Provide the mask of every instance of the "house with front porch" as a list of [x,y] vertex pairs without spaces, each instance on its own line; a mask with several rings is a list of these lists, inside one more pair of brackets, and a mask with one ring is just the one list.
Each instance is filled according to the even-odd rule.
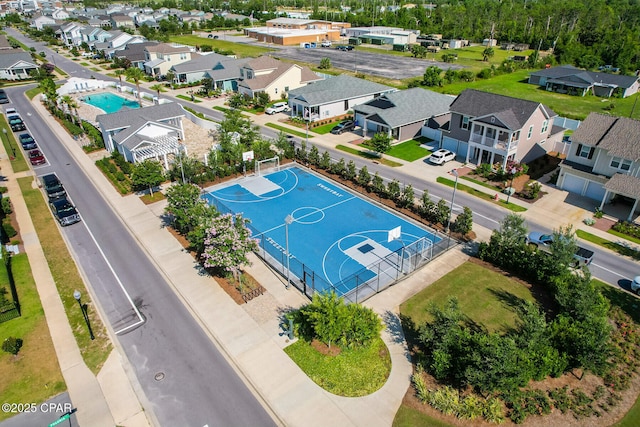
[[254,98],[258,93],[263,92],[269,94],[270,99],[274,100],[287,98],[289,91],[305,86],[310,83],[323,80],[323,78],[314,73],[310,68],[277,60],[267,56],[262,56],[251,60],[244,64],[240,69],[241,78],[237,85],[238,93]]
[[398,142],[402,142],[420,136],[423,128],[431,118],[447,114],[454,97],[419,88],[412,88],[405,90],[387,93],[367,102],[353,106],[355,120],[363,129],[363,135],[379,133],[385,133]]
[[182,142],[184,138],[184,129],[181,121],[186,115],[181,105],[177,103],[171,102],[134,110],[124,109],[115,113],[99,115],[96,118],[104,140],[106,149],[110,152],[118,151],[131,163],[141,162],[147,159],[155,159],[164,163],[165,169],[169,169],[169,157],[182,153],[186,154],[186,147]]
[[603,72],[601,71],[596,72],[580,69],[570,65],[563,65],[532,72],[529,77],[528,83],[544,87],[548,91],[572,95],[581,96],[591,93],[596,96],[608,98],[615,95],[625,98],[634,94],[640,90],[640,79],[636,76],[628,76]]
[[561,189],[599,201],[601,209],[617,195],[632,201],[633,205],[627,220],[631,220],[640,199],[640,121],[628,118],[611,116],[595,113],[591,113],[571,136],[572,144],[566,159],[561,163],[557,184]]
[[29,53],[19,50],[12,50],[0,51],[0,79],[15,81],[13,80],[31,79],[30,73],[36,70],[38,66],[33,60]]
[[[371,81],[343,74],[314,83],[289,91],[289,106],[293,116],[305,117],[312,121],[345,115],[353,110],[354,106],[365,103],[385,94],[397,91],[397,89]],[[361,126],[361,123],[356,123]]]
[[192,52],[190,46],[167,44],[169,43],[161,43],[153,46],[147,46],[145,49],[145,55],[146,61],[144,64],[145,73],[151,76],[161,76],[166,74],[172,66],[189,61],[199,55]]
[[466,89],[454,100],[450,107],[451,117],[447,128],[443,129],[441,146],[463,157],[466,163],[474,162],[477,166],[482,163],[499,164],[504,170],[508,160],[519,162],[527,162],[537,158],[555,149],[556,143],[561,143],[565,129],[552,124],[557,114],[548,107],[540,103],[471,89]]

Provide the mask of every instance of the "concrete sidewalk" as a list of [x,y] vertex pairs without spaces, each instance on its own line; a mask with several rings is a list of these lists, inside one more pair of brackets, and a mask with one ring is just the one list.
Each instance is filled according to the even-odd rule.
[[[20,233],[36,285],[58,361],[73,406],[77,408],[76,417],[79,424],[83,426],[99,426],[110,427],[117,424],[128,427],[144,427],[149,425],[121,364],[117,356],[113,352],[106,362],[97,378],[85,364],[72,331],[63,305],[21,192],[17,179],[25,177],[33,178],[36,186],[35,176],[32,171],[14,173],[4,146],[0,143],[0,168],[6,179],[5,184],[20,227]],[[113,383],[119,383],[117,391],[108,386]],[[127,402],[127,405],[113,405],[114,401]],[[98,380],[102,375],[103,381]]]

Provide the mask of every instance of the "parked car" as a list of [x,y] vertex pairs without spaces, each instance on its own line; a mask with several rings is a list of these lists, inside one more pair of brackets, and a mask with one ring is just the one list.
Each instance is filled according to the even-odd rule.
[[46,163],[46,160],[44,156],[40,150],[36,149],[29,151],[28,155],[30,163],[35,166],[37,165],[41,165]]
[[354,49],[354,46],[350,45],[337,45],[335,49],[343,51],[350,51]]
[[265,110],[265,113],[270,115],[282,112],[288,112],[290,109],[287,103],[288,102],[277,102]]
[[439,149],[431,154],[428,158],[430,163],[438,165],[442,165],[450,161],[454,160],[456,156],[455,153],[445,149]]
[[30,134],[26,133],[19,135],[19,141],[25,151],[30,150],[37,148],[37,145],[35,141]]
[[355,126],[355,122],[351,120],[347,120],[340,123],[335,126],[331,129],[331,133],[337,135],[344,133],[342,132],[350,131],[354,130]]
[[631,284],[631,290],[639,295],[640,295],[640,276],[636,276],[633,280]]
[[66,192],[62,184],[58,178],[55,174],[49,174],[41,177],[42,186],[50,201],[60,198],[66,197]]
[[[526,239],[526,243],[531,246],[533,246],[537,249],[542,250],[546,252],[550,252],[554,237],[552,234],[548,234],[537,232],[530,232]],[[578,267],[583,265],[588,266],[594,258],[594,252],[588,249],[579,246],[574,255],[575,262],[571,265],[574,267]]]
[[332,42],[327,40],[321,43],[321,47],[330,47],[332,46]]
[[22,120],[19,116],[14,116],[9,119],[9,124],[13,132],[23,131],[26,130],[26,126]]
[[66,197],[51,200],[50,204],[51,210],[55,217],[62,226],[67,226],[79,222],[81,219],[75,207],[68,201]]
[[14,108],[8,108],[5,110],[5,114],[9,119],[9,117],[18,116],[19,118],[19,114],[18,114],[16,109]]
[[0,89],[0,104],[2,104],[9,103],[10,101],[4,89]]

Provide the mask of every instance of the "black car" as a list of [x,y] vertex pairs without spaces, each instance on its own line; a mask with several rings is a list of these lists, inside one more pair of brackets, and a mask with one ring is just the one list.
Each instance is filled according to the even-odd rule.
[[340,123],[332,128],[331,133],[334,134],[338,135],[344,133],[342,132],[350,131],[354,130],[355,126],[355,122],[351,120],[347,120]]
[[54,200],[50,202],[50,206],[53,214],[62,226],[67,226],[78,222],[81,220],[79,215],[75,207],[65,198],[60,198]]
[[354,49],[354,46],[350,45],[339,45],[335,47],[335,49],[345,51],[350,51]]
[[10,101],[5,91],[6,90],[0,89],[0,104],[5,104],[10,102]]
[[30,134],[26,133],[19,135],[19,141],[22,146],[24,150],[31,150],[37,148],[37,145],[35,141]]
[[42,186],[47,194],[49,201],[51,201],[60,198],[66,198],[66,192],[62,184],[58,178],[55,174],[49,174],[41,177]]
[[11,117],[9,120],[9,124],[13,132],[23,131],[27,129],[23,121],[20,117],[14,116],[16,117]]

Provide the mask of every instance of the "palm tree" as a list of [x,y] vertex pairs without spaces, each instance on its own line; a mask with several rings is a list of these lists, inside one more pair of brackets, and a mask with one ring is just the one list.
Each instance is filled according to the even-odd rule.
[[[74,123],[76,123],[76,116],[78,116],[78,112],[77,111],[78,105],[75,99],[68,95],[64,95],[61,99],[62,103],[66,105],[70,116],[71,116]],[[71,113],[75,111],[75,116]]]
[[120,84],[121,86],[122,84],[122,76],[125,75],[126,71],[127,70],[121,69],[116,69],[114,72],[115,75],[119,78]]
[[149,89],[154,90],[158,93],[157,94],[158,101],[159,103],[159,97],[161,92],[166,92],[166,90],[162,84],[156,84],[154,85],[149,87]]
[[484,62],[488,61],[488,59],[494,56],[495,52],[494,48],[492,47],[488,47],[484,49],[483,54],[483,60]]
[[145,74],[140,68],[135,67],[131,67],[126,69],[125,73],[127,81],[133,82],[136,84],[137,92],[138,99],[140,107],[142,107],[140,92],[140,80],[142,80]]

